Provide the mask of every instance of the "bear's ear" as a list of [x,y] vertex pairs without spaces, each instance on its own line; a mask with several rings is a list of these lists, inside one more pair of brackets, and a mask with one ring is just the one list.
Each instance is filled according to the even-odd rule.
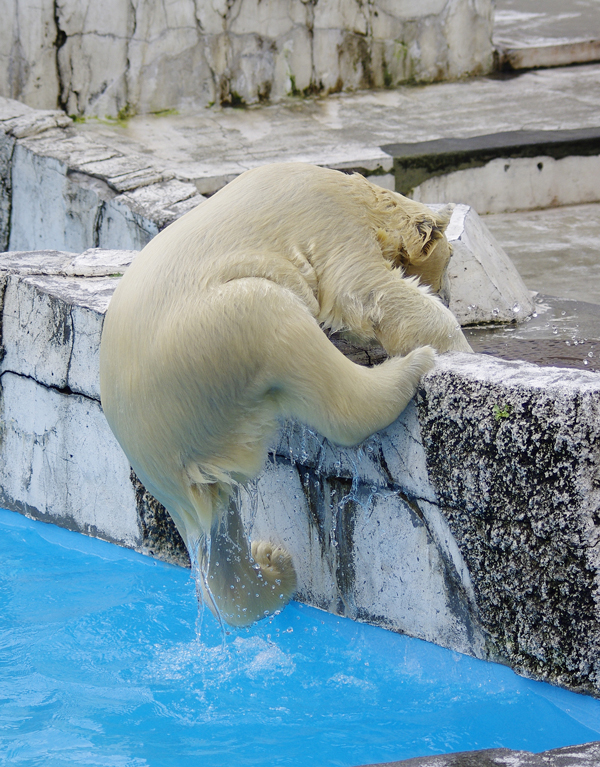
[[448,204],[439,210],[418,216],[415,221],[416,230],[418,235],[418,243],[410,243],[414,246],[410,255],[410,263],[420,262],[426,260],[439,240],[443,239],[445,231],[450,221],[454,207],[454,204]]
[[453,203],[449,203],[442,208],[434,212],[434,216],[437,228],[443,233],[446,229],[451,219],[455,206]]

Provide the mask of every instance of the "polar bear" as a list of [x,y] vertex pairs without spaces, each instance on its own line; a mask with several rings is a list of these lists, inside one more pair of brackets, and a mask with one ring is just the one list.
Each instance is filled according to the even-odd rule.
[[[250,550],[232,496],[233,488],[259,473],[278,419],[292,417],[308,425],[338,445],[353,446],[394,421],[413,397],[419,380],[434,365],[434,351],[471,350],[454,317],[431,289],[439,290],[451,251],[444,235],[451,211],[438,212],[374,185],[362,177],[300,163],[284,163],[249,170],[157,235],[136,257],[119,284],[106,314],[100,353],[102,406],[110,425],[142,483],[169,511],[193,556],[200,557],[201,588],[211,609],[232,625],[246,625],[283,606],[296,589],[296,579],[289,552],[266,541],[253,542]],[[346,331],[358,339],[379,341],[391,357],[373,369],[351,363],[329,340],[323,330]]]

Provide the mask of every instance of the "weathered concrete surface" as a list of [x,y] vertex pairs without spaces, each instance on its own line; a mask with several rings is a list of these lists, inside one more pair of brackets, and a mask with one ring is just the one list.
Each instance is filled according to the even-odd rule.
[[[478,657],[500,660],[527,674],[585,692],[600,693],[600,607],[598,602],[600,518],[600,375],[504,362],[481,356],[453,354],[439,358],[436,370],[424,378],[417,398],[395,423],[357,448],[340,450],[300,425],[285,424],[256,483],[240,493],[241,510],[252,536],[265,536],[289,546],[299,571],[299,597],[319,607],[432,641]],[[119,270],[125,268],[131,254],[94,252],[79,256],[58,253],[6,255],[2,267],[2,358],[1,366],[0,505],[175,561],[186,561],[181,542],[165,512],[140,488],[101,413],[96,375],[101,321]]]
[[291,0],[236,0],[230,3],[195,0],[166,4],[153,0],[139,5],[110,0],[99,7],[76,0],[44,1],[34,8],[24,0],[9,3],[0,36],[0,95],[18,99],[37,108],[63,107],[68,114],[105,116],[203,108],[209,104],[249,104],[309,93],[326,93],[370,87],[390,87],[407,80],[430,81],[492,71],[492,0],[425,0],[421,3],[347,0],[298,3]]
[[0,245],[2,249],[29,250],[44,248],[68,249],[77,252],[94,247],[141,248],[162,228],[203,200],[194,185],[175,179],[173,173],[156,167],[140,153],[119,151],[74,130],[70,119],[61,112],[33,110],[15,101],[0,100]]
[[566,5],[560,0],[544,0],[543,4],[535,0],[496,0],[493,39],[497,54],[498,65],[517,70],[532,67],[549,67],[600,60],[600,26],[598,22],[598,0],[582,0]]
[[597,767],[600,763],[600,741],[586,744],[571,746],[535,754],[530,752],[522,751],[515,751],[503,748],[447,754],[437,756],[419,757],[401,761],[366,765],[362,767]]
[[[600,203],[586,205],[562,207],[526,212],[498,214],[486,216],[483,221],[497,241],[501,243],[528,288],[547,295],[600,304],[600,279],[589,279],[600,267]],[[592,328],[581,330],[580,339],[594,337]],[[600,332],[600,319],[596,324],[597,332]]]
[[457,205],[445,234],[454,249],[447,273],[449,286],[448,305],[462,326],[483,323],[521,322],[533,313],[535,308],[532,297],[511,261],[474,210],[466,205]]
[[470,572],[482,621],[498,656],[507,660],[512,667],[533,678],[548,674],[558,684],[587,691],[600,688],[600,590],[600,375],[554,368],[536,369],[526,363],[506,362],[491,358],[462,358],[459,364],[448,355],[439,359],[435,375],[427,377],[417,403],[428,470],[441,508]]

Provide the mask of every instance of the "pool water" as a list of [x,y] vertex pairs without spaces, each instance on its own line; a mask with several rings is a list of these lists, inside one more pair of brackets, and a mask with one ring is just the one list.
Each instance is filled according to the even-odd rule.
[[198,615],[194,585],[187,571],[90,538],[0,509],[0,763],[33,766],[97,765],[101,767],[222,767],[226,765],[292,765],[351,766],[454,751],[498,747],[538,751],[600,739],[600,701],[518,677],[505,667],[480,661],[413,639],[344,619],[292,602],[280,615],[247,629],[231,631],[224,640],[214,618],[205,610],[197,637]]

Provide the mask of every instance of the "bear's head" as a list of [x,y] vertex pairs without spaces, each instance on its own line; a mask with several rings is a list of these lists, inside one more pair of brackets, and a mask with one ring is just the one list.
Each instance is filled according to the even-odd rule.
[[421,204],[397,195],[401,200],[398,208],[402,213],[403,225],[392,231],[387,228],[377,230],[377,237],[384,256],[396,268],[402,268],[404,275],[417,277],[421,283],[429,286],[435,293],[443,292],[445,274],[453,250],[445,235],[445,231],[450,221],[454,205],[448,204],[436,212]]

